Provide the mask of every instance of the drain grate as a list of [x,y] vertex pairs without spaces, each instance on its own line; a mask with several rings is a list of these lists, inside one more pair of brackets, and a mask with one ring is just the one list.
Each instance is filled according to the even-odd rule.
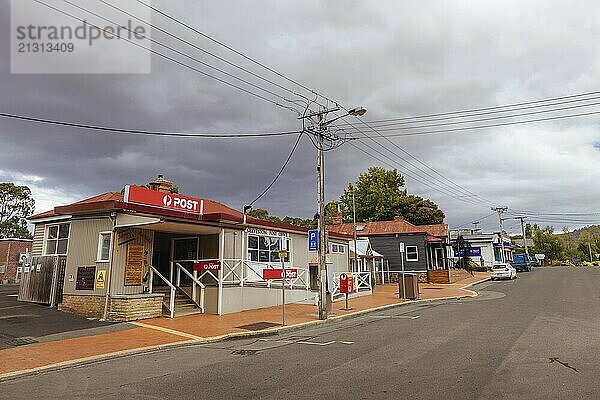
[[257,331],[274,327],[278,326],[282,326],[280,324],[276,323],[261,321],[263,322],[259,322],[251,324],[239,326],[236,328],[253,331]]
[[258,350],[253,350],[239,349],[237,350],[233,350],[231,353],[231,354],[236,355],[254,355],[258,353]]

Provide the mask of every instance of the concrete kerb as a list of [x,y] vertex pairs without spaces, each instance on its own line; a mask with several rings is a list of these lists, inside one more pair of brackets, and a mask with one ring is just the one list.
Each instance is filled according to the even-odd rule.
[[125,357],[145,354],[224,341],[251,338],[257,338],[277,335],[302,329],[308,326],[314,326],[327,323],[329,321],[338,321],[355,318],[371,313],[402,307],[411,304],[460,299],[467,297],[474,297],[479,296],[477,292],[466,289],[480,283],[490,280],[490,278],[485,278],[460,288],[471,293],[470,295],[460,296],[450,296],[431,299],[410,300],[403,302],[376,307],[342,315],[337,315],[325,320],[310,321],[287,326],[276,327],[252,332],[238,332],[207,338],[192,339],[183,341],[120,351],[66,361],[29,369],[0,374],[0,382],[16,379],[25,375],[29,376],[71,368],[75,368]]

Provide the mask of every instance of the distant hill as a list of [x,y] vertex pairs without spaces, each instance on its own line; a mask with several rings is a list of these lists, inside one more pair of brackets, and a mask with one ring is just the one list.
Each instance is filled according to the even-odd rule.
[[[597,237],[600,237],[600,225],[593,225],[586,227],[574,230],[574,231],[569,232],[570,241],[571,240],[573,240],[576,244],[581,235],[584,234],[588,233],[593,235]],[[555,232],[558,234],[563,235],[563,232]]]

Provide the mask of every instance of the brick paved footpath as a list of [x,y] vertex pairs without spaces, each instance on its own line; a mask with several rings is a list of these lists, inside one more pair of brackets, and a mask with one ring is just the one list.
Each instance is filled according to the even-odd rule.
[[[133,323],[135,327],[127,330],[33,344],[0,350],[0,378],[26,371],[37,370],[106,357],[186,342],[213,340],[230,336],[245,335],[280,329],[282,309],[278,306],[223,315],[197,314],[179,317],[173,319],[165,318],[147,319]],[[342,310],[345,301],[338,301],[333,304],[333,319],[371,310],[388,307],[403,303],[398,297],[398,287],[395,283],[390,285],[376,286],[373,295],[350,298],[350,311]],[[430,300],[450,297],[473,296],[477,294],[465,288],[475,283],[489,278],[489,273],[475,273],[475,276],[453,284],[420,284],[420,300]],[[318,323],[317,306],[302,304],[286,304],[286,326],[296,326],[314,323]],[[275,327],[253,332],[238,327],[258,322],[267,322]]]

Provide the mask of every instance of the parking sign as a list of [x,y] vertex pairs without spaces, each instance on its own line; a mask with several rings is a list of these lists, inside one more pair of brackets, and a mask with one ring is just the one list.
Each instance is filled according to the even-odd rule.
[[308,245],[309,251],[318,251],[319,243],[319,231],[316,229],[312,230],[308,230]]

